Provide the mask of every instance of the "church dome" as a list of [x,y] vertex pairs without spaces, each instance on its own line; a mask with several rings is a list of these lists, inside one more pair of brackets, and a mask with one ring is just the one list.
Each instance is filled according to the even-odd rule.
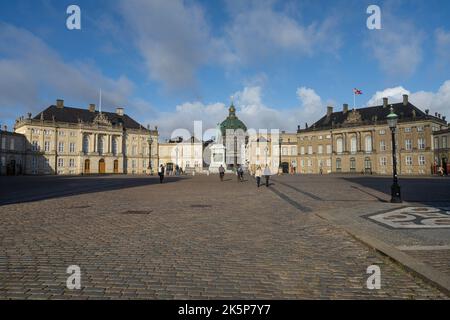
[[245,132],[247,131],[247,127],[241,120],[240,121],[236,115],[236,110],[233,104],[232,103],[229,109],[229,116],[220,124],[220,128],[222,136],[226,136],[226,130],[236,130],[240,129],[244,131]]

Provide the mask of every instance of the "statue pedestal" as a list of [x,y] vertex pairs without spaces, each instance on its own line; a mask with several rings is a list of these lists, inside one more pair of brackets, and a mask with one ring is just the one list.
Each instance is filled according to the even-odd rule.
[[219,171],[219,167],[222,165],[226,170],[225,157],[225,149],[226,149],[223,145],[219,143],[220,144],[214,144],[211,148],[211,156],[209,170],[212,173],[218,173]]

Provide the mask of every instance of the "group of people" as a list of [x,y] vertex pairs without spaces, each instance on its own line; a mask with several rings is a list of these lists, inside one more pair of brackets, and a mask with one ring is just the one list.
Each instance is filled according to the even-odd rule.
[[[266,178],[265,179],[265,184],[267,188],[269,185],[269,180],[272,173],[268,165],[266,165],[263,171],[261,167],[262,166],[257,166],[257,167],[254,174],[258,189],[260,186],[262,177]],[[239,182],[243,182],[244,180],[244,170],[242,166],[238,166],[237,171],[236,169],[237,181]],[[219,168],[219,176],[221,181],[224,182],[225,169],[222,164]]]

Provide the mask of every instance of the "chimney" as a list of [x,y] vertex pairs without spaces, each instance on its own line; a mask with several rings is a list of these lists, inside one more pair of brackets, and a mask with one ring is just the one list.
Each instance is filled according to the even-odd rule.
[[95,104],[89,104],[89,111],[91,112],[95,112],[96,108]]
[[298,125],[298,131],[302,130],[301,129],[301,127],[302,126]]
[[387,97],[383,97],[383,108],[387,108],[388,106],[388,98]]
[[442,114],[438,113],[438,118],[441,119],[441,115]]
[[408,96],[409,95],[405,94],[403,96],[403,105],[406,106],[408,105]]
[[446,121],[446,116],[442,116],[442,120],[445,121]]
[[64,100],[60,99],[58,99],[57,98],[56,103],[57,108],[63,108],[64,106]]
[[343,112],[345,115],[348,111],[348,104],[343,104]]
[[123,116],[124,114],[124,108],[120,107],[116,108],[116,114],[120,116]]
[[429,111],[431,110],[427,109],[425,111],[426,115],[429,115]]
[[327,117],[330,117],[332,115],[333,111],[333,107],[332,106],[328,106],[327,109]]
[[305,123],[305,128],[308,129],[308,123]]

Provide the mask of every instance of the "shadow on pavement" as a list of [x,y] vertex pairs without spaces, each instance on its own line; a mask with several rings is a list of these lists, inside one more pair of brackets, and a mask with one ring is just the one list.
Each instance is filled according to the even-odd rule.
[[[32,176],[0,177],[0,206],[11,204],[30,202],[62,197],[89,193],[100,192],[150,185],[160,185],[159,176],[143,176],[107,175],[105,176],[38,176],[40,177]],[[169,183],[173,183],[185,179],[180,177],[165,177],[163,185]]]
[[[399,184],[401,188],[401,193],[403,201],[423,203],[444,202],[450,202],[450,178],[413,178],[407,177],[403,178],[399,177]],[[388,177],[343,177],[342,179],[352,183],[384,193],[389,197],[391,193],[390,189],[392,184],[392,178]]]

